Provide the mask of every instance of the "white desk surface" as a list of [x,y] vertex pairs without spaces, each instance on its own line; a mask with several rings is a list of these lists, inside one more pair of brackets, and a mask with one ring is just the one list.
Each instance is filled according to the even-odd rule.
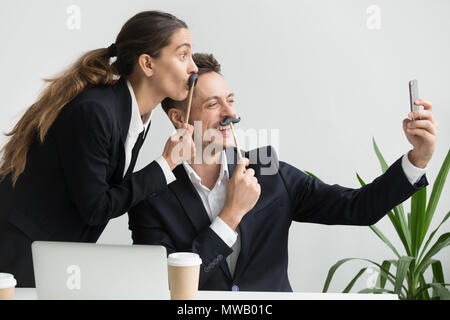
[[[361,294],[323,293],[285,292],[247,292],[239,291],[241,292],[225,291],[198,291],[198,300],[398,300],[397,295],[389,294]],[[36,290],[35,288],[15,288],[15,300],[37,300]]]

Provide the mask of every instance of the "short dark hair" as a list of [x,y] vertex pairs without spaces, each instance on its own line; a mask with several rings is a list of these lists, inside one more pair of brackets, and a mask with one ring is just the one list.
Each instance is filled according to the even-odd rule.
[[[211,72],[215,72],[221,75],[221,66],[214,56],[212,54],[200,53],[195,53],[192,57],[194,62],[198,68],[198,74],[199,76],[206,73]],[[169,109],[174,108],[184,108],[184,101],[175,101],[170,98],[166,98],[161,103],[163,110],[168,113]]]

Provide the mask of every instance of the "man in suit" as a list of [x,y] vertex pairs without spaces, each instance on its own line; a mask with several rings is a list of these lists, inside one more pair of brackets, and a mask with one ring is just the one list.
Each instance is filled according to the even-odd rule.
[[[197,149],[196,153],[202,159],[193,159],[175,168],[176,181],[168,185],[167,189],[149,197],[129,211],[129,226],[135,244],[150,244],[166,246],[168,253],[183,251],[197,252],[202,259],[199,286],[200,290],[288,291],[292,291],[287,275],[288,261],[288,233],[292,221],[318,223],[332,225],[356,225],[365,226],[374,224],[394,207],[428,184],[424,172],[434,150],[436,124],[433,117],[431,103],[420,101],[426,110],[416,111],[411,117],[422,119],[413,123],[415,130],[409,131],[408,124],[413,122],[405,118],[403,125],[407,138],[415,148],[400,158],[382,175],[362,188],[356,189],[327,184],[311,177],[285,162],[278,161],[274,150],[270,146],[243,153],[247,159],[235,164],[236,155],[239,150],[234,149],[230,128],[220,126],[220,122],[229,117],[236,117],[236,111],[233,105],[234,96],[227,83],[220,73],[220,66],[212,55],[196,54],[194,60],[199,69],[199,77],[192,103],[189,123],[195,123],[194,140],[201,134],[201,152]],[[163,106],[173,124],[178,127],[183,123],[186,115],[186,101],[179,103],[165,99]],[[272,173],[267,166],[277,168]],[[226,151],[219,151],[222,144]],[[209,152],[202,152],[209,147]]]

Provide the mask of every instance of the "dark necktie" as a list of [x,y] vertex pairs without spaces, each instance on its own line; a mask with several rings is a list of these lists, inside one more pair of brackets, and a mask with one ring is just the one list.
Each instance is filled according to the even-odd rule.
[[132,154],[129,167],[125,176],[126,177],[132,173],[138,157],[139,152],[144,142],[150,127],[151,123],[152,122],[150,122],[147,128],[147,130],[143,130],[139,135],[135,144],[132,151]]

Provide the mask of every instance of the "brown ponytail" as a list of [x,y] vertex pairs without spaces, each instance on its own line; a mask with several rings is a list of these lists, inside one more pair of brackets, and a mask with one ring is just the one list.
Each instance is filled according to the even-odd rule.
[[30,107],[15,126],[11,132],[4,134],[11,137],[7,144],[3,147],[2,151],[3,155],[0,168],[0,175],[2,179],[6,176],[11,173],[14,186],[19,176],[23,173],[26,163],[27,152],[36,135],[39,134],[39,141],[43,142],[48,131],[64,106],[68,103],[85,89],[89,87],[110,85],[114,83],[113,77],[114,73],[109,63],[108,49],[104,48],[91,51],[85,54],[69,68],[53,78],[43,80],[49,84],[40,95],[37,102]]
[[159,54],[161,49],[170,43],[170,37],[178,28],[188,28],[184,22],[169,14],[157,11],[146,11],[136,15],[126,22],[116,39],[117,59],[111,66],[108,49],[104,48],[90,51],[83,55],[70,67],[52,79],[43,79],[49,84],[40,95],[36,103],[29,107],[18,123],[14,126],[13,130],[5,135],[11,137],[2,150],[2,158],[0,162],[0,181],[10,174],[13,185],[15,185],[19,177],[25,170],[27,155],[30,146],[37,134],[41,143],[45,140],[46,134],[58,116],[63,107],[72,100],[84,90],[91,87],[102,86],[112,86],[116,81],[114,75],[121,76],[127,76],[131,74],[140,55],[146,53],[156,58]]

